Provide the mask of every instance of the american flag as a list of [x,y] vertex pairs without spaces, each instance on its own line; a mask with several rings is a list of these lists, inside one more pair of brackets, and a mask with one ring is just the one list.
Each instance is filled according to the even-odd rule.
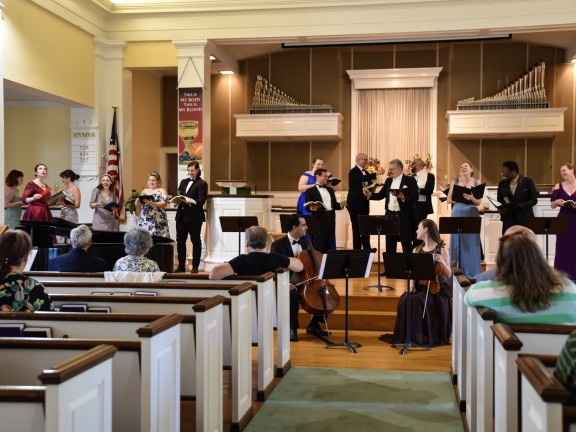
[[[124,196],[121,172],[122,165],[121,158],[120,146],[118,138],[117,129],[116,108],[114,108],[113,120],[107,162],[107,174],[111,176],[115,181],[115,185],[116,201],[123,204]],[[125,220],[125,208],[123,205],[119,210],[120,218],[121,220]]]

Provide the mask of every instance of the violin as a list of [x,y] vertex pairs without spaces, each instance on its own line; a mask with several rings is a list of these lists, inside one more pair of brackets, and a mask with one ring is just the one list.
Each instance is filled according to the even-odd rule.
[[309,249],[301,251],[298,257],[303,262],[304,268],[299,274],[301,278],[305,282],[298,285],[300,301],[301,305],[305,311],[313,315],[328,315],[338,308],[340,301],[340,297],[334,286],[326,279],[318,279],[321,261],[323,254],[315,250],[310,237],[308,237]]
[[[435,262],[435,279],[428,282],[428,290],[430,294],[434,295],[439,293],[440,289],[440,282],[439,278],[442,272],[442,264],[439,262]],[[437,247],[433,253],[439,253],[444,244],[443,240]]]

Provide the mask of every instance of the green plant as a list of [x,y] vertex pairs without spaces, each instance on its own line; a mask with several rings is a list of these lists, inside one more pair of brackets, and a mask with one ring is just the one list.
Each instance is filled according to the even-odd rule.
[[132,214],[136,213],[136,201],[140,195],[140,192],[134,191],[132,193],[125,202],[125,206],[126,210]]

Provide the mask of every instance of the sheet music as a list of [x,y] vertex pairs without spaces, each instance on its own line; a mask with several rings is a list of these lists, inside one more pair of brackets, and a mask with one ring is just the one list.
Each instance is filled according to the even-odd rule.
[[28,255],[28,259],[25,267],[24,270],[26,272],[30,271],[31,268],[34,262],[36,256],[38,252],[38,249],[36,248],[32,248],[29,253]]

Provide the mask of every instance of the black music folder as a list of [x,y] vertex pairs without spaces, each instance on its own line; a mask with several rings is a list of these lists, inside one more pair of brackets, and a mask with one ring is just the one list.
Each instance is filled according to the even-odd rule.
[[467,188],[459,185],[453,185],[452,194],[452,201],[461,203],[465,204],[469,204],[471,202],[465,198],[464,198],[463,194],[469,194],[473,195],[476,199],[480,199],[483,197],[486,185],[485,183],[476,186],[471,188]]

